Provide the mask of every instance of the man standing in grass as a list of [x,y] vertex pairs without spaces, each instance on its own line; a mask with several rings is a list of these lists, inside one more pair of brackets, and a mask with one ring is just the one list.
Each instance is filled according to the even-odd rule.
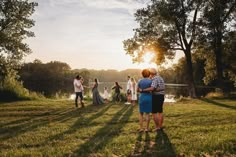
[[80,97],[80,103],[82,107],[84,107],[83,98],[83,92],[82,94],[83,90],[83,86],[80,79],[81,79],[81,78],[78,74],[74,80],[73,84],[74,86],[74,90],[76,95],[75,100],[75,107],[78,108],[78,97]]
[[158,131],[163,129],[163,119],[164,121],[163,114],[163,107],[165,91],[165,84],[163,78],[157,74],[157,72],[155,68],[151,68],[149,69],[150,73],[150,78],[151,76],[152,82],[151,87],[145,89],[141,89],[140,88],[141,92],[152,91],[152,114],[154,122],[155,122],[156,128],[155,130]]

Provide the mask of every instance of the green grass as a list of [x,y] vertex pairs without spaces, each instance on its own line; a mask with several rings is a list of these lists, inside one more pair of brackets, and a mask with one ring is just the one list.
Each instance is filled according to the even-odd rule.
[[[143,156],[149,157],[176,156],[236,156],[236,101],[224,99],[209,99],[187,100],[185,99],[176,103],[166,103],[164,107],[165,117],[164,124],[165,128],[163,132],[139,133],[137,131],[139,127],[138,122],[138,106],[133,107],[122,104],[116,104],[110,103],[105,105],[97,106],[90,105],[90,102],[86,102],[86,108],[75,109],[72,101],[52,100],[23,101],[0,104],[0,157],[9,156],[9,157],[20,156],[29,157],[27,156],[40,157],[54,156],[63,157],[67,156],[92,157],[105,157],[128,156],[132,157]],[[151,129],[154,129],[153,121],[151,121]]]

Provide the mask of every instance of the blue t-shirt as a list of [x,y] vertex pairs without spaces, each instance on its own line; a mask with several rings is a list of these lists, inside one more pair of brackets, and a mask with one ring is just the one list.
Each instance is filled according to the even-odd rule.
[[148,88],[151,87],[152,81],[152,80],[148,78],[144,78],[140,80],[138,84],[138,87],[142,89]]

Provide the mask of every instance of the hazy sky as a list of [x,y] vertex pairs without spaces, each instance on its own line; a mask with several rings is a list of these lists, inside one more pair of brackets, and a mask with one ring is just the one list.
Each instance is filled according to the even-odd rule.
[[134,13],[139,8],[146,7],[148,0],[33,0],[39,4],[32,18],[36,21],[35,25],[31,30],[35,32],[36,38],[31,38],[27,41],[34,52],[25,58],[26,63],[35,59],[39,59],[44,62],[55,61],[60,61],[68,63],[72,69],[78,68],[101,69],[114,69],[121,70],[129,68],[142,68],[150,65],[144,64],[139,65],[137,64],[132,64],[132,60],[130,56],[126,55],[124,50],[122,41],[132,37],[134,33],[133,29],[139,26],[134,20]]

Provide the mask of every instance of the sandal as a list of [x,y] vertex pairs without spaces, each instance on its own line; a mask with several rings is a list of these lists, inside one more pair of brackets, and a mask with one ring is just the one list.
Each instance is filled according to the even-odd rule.
[[164,129],[162,128],[156,128],[155,130],[156,132],[161,131]]

